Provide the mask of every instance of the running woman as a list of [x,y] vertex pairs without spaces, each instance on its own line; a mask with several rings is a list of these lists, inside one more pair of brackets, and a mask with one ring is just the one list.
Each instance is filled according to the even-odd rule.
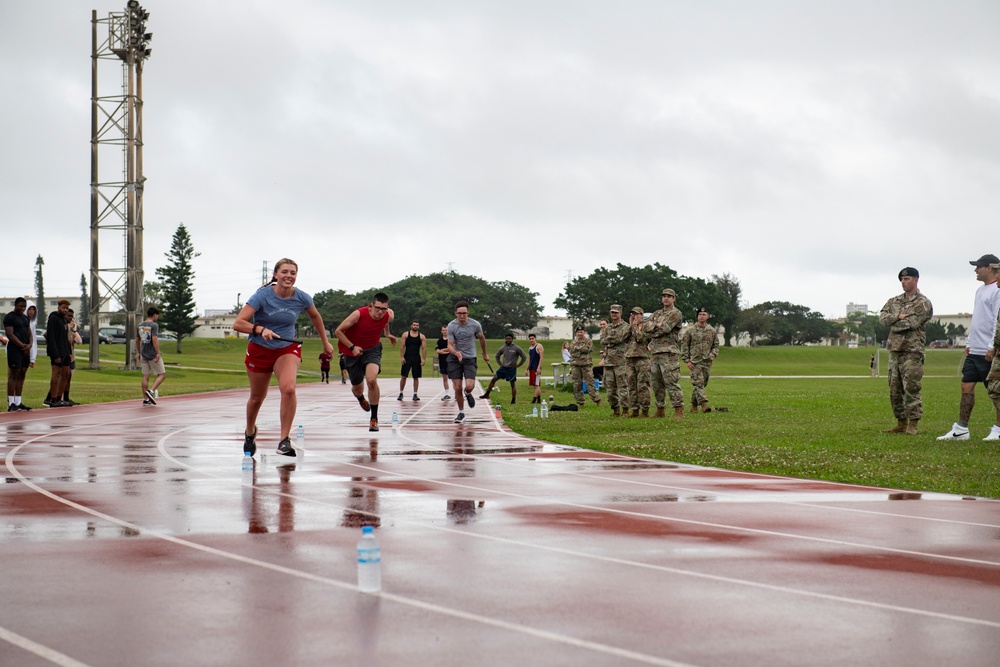
[[297,372],[301,363],[301,344],[293,342],[296,322],[300,313],[305,312],[321,339],[324,351],[332,355],[333,348],[327,337],[323,321],[309,294],[295,288],[298,266],[292,259],[282,258],[276,263],[271,282],[258,290],[243,307],[233,325],[234,331],[250,334],[245,363],[250,383],[250,396],[247,402],[244,453],[253,456],[256,451],[256,419],[267,393],[272,376],[277,376],[280,394],[280,441],[277,448],[277,454],[292,457],[296,456],[289,437],[297,406],[296,389]]

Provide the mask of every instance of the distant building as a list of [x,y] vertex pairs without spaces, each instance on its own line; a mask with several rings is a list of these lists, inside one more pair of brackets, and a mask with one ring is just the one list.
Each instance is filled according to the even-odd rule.
[[[232,314],[228,311],[213,311],[207,310],[206,314],[196,319],[195,322],[196,327],[192,335],[193,338],[220,338],[239,337],[237,333],[233,330],[233,324],[237,318],[237,314]],[[220,314],[209,315],[210,312],[215,312]]]
[[572,318],[555,316],[544,316],[539,319],[534,327],[526,331],[517,331],[518,338],[525,338],[530,334],[534,334],[539,339],[571,339],[574,335]]
[[846,307],[846,312],[845,316],[849,317],[851,315],[855,313],[862,313],[867,315],[869,313],[867,304],[848,303]]

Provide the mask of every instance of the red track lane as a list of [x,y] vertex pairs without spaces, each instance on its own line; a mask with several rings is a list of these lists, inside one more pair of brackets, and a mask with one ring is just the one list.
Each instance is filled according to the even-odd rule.
[[[0,666],[83,665],[387,665],[693,665],[701,667],[844,665],[943,665],[996,667],[1000,653],[1000,502],[938,494],[901,494],[893,490],[757,475],[602,454],[523,438],[498,426],[483,400],[463,425],[454,425],[455,405],[427,392],[421,402],[396,402],[396,380],[383,382],[382,432],[368,433],[368,416],[340,383],[299,385],[297,421],[306,431],[304,455],[292,466],[276,454],[278,395],[274,389],[261,412],[258,460],[253,478],[244,483],[240,467],[245,391],[163,398],[155,408],[132,402],[0,414],[6,483],[0,488]],[[383,554],[383,593],[363,595],[356,590],[355,546],[365,523],[374,523]],[[389,425],[394,409],[403,426],[396,432]]]

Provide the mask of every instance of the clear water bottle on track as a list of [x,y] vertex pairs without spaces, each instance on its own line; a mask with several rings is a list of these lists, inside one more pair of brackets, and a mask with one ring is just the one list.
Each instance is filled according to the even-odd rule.
[[373,593],[381,591],[381,569],[380,546],[374,535],[374,530],[372,526],[363,526],[362,535],[357,547],[358,569],[358,587],[361,592]]
[[391,424],[391,425],[394,430],[399,428],[399,421],[398,416],[396,411],[393,411],[392,415]]

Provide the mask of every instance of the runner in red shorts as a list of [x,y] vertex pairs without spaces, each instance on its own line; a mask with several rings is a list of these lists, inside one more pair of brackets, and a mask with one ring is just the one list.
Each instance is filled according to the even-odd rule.
[[267,393],[273,375],[277,375],[281,399],[279,411],[280,419],[280,441],[276,453],[290,457],[296,456],[289,437],[297,406],[296,391],[296,375],[301,362],[301,344],[293,341],[295,337],[295,325],[299,314],[305,311],[322,341],[324,352],[332,356],[333,348],[327,337],[323,321],[310,295],[294,287],[298,268],[294,261],[284,258],[276,263],[271,282],[257,291],[244,305],[233,326],[233,330],[250,335],[245,363],[250,383],[250,396],[247,403],[244,453],[252,456],[256,451],[256,419]]

